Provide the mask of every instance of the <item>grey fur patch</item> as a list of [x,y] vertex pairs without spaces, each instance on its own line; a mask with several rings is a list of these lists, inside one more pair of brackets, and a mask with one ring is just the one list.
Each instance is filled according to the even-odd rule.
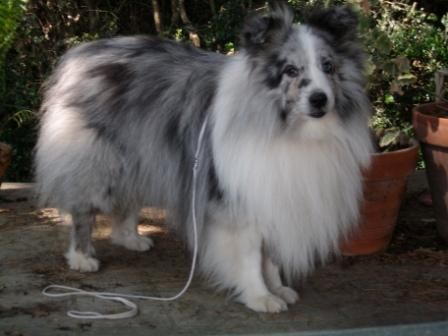
[[[82,45],[69,51],[63,58],[47,84],[42,110],[43,114],[42,123],[43,128],[58,120],[73,118],[79,120],[83,126],[76,131],[81,138],[89,130],[93,131],[97,140],[81,157],[72,158],[69,151],[64,160],[78,160],[68,171],[58,171],[55,165],[50,178],[45,161],[58,159],[49,157],[53,143],[47,143],[42,134],[42,128],[37,150],[37,164],[36,175],[43,203],[71,212],[83,202],[104,212],[123,212],[122,207],[139,208],[147,204],[166,207],[170,210],[172,224],[180,233],[191,232],[189,202],[184,201],[191,198],[191,173],[194,152],[200,127],[210,108],[220,70],[225,61],[225,57],[166,40],[143,37],[126,37],[98,41]],[[206,178],[198,189],[198,209],[204,209],[211,190],[216,190],[216,178],[210,180]],[[210,147],[206,145],[201,160],[201,170],[206,177],[211,169]],[[83,177],[79,177],[77,167],[90,167],[95,161],[95,170],[85,171]],[[203,219],[204,213],[199,213],[198,217]]]

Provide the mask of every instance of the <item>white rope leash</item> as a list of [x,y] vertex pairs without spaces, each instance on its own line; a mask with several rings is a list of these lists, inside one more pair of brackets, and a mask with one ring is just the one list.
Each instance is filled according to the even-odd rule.
[[194,158],[193,171],[192,199],[191,204],[193,227],[193,238],[194,242],[192,262],[188,278],[182,290],[172,297],[156,297],[140,295],[105,292],[99,292],[87,291],[67,286],[57,285],[49,285],[42,290],[42,294],[48,297],[89,296],[105,300],[113,301],[122,303],[130,309],[124,312],[111,314],[106,314],[90,311],[81,311],[71,310],[67,312],[67,316],[78,319],[121,319],[133,317],[138,314],[138,306],[133,302],[127,299],[134,299],[160,301],[165,302],[177,300],[187,291],[190,286],[194,276],[198,251],[198,239],[196,211],[196,192],[197,176],[199,168],[199,156],[201,152],[203,140],[205,133],[208,117],[207,115],[201,126]]

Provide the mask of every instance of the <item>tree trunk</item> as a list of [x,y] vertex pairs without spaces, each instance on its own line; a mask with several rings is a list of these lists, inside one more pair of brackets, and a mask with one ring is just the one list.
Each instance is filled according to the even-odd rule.
[[184,0],[178,0],[180,16],[181,20],[189,34],[189,38],[193,45],[197,47],[200,47],[201,43],[200,38],[197,32],[197,30],[193,25],[188,16],[186,10]]
[[161,34],[163,27],[162,29],[162,24],[161,13],[159,4],[157,0],[152,0],[153,15],[156,32],[159,34]]
[[217,12],[215,0],[209,0],[209,3],[211,11],[214,17],[215,16],[217,15]]
[[180,19],[179,10],[179,5],[177,0],[171,0],[171,23],[172,25],[176,25],[178,24]]
[[178,0],[178,2],[180,14],[181,19],[183,23],[187,25],[191,25],[191,22],[187,14],[185,6],[185,1],[183,0]]

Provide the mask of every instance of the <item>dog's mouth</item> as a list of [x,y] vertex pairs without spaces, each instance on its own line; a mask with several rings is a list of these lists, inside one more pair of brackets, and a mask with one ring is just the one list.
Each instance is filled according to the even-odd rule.
[[318,94],[312,94],[307,98],[303,97],[296,100],[292,99],[287,100],[284,107],[280,111],[279,116],[282,122],[289,124],[294,124],[296,119],[304,121],[307,120],[318,120],[323,118],[330,113],[334,109],[334,105],[331,97],[329,97],[321,92],[318,92]]
[[325,116],[328,113],[323,109],[311,108],[311,110],[309,114],[308,115],[313,118],[319,119]]
[[330,109],[328,108],[316,108],[311,106],[307,106],[307,108],[300,108],[300,106],[294,106],[292,103],[287,105],[285,108],[281,109],[279,113],[279,117],[284,124],[292,125],[296,123],[296,121],[300,122],[316,120],[316,121],[325,117],[329,113]]

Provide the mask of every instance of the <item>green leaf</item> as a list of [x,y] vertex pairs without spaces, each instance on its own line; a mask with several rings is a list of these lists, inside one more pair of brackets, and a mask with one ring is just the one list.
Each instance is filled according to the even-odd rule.
[[395,102],[394,96],[391,94],[386,94],[384,98],[384,102],[387,104],[391,104]]
[[395,129],[391,131],[386,131],[382,138],[380,139],[379,146],[382,148],[384,148],[394,144],[398,142],[399,140],[401,132],[398,130]]
[[398,75],[397,81],[398,81],[400,85],[409,85],[415,83],[417,79],[416,76],[411,73],[405,73],[407,74],[403,74],[399,76]]

